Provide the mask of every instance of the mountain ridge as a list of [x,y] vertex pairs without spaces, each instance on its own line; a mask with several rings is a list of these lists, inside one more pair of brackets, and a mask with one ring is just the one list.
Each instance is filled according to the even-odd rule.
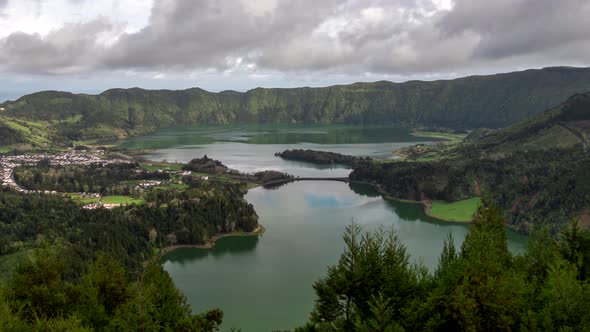
[[[499,128],[511,125],[558,104],[573,94],[590,91],[590,68],[551,67],[492,75],[475,75],[451,80],[394,82],[384,81],[356,83],[323,87],[279,88],[258,88],[242,92],[232,91],[210,92],[197,87],[181,90],[157,90],[112,88],[96,95],[54,91],[41,91],[1,104],[0,121],[9,125],[16,122],[25,127],[30,126],[26,122],[36,122],[37,127],[44,127],[48,129],[47,139],[62,142],[92,139],[110,139],[149,133],[158,128],[178,125],[240,123],[291,123],[390,124],[470,129],[482,127]],[[12,125],[13,129],[20,130],[20,126]],[[27,141],[35,141],[28,136]]]

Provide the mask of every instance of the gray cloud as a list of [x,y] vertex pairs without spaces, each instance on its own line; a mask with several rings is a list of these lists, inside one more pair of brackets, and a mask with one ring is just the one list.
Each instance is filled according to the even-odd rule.
[[317,26],[339,1],[281,1],[271,12],[258,15],[248,11],[243,0],[229,0],[225,1],[205,0],[201,1],[177,0],[177,1],[157,1],[153,8],[149,26],[137,33],[123,36],[112,50],[112,54],[106,60],[104,65],[123,68],[134,67],[160,68],[173,67],[213,67],[224,69],[232,65],[228,61],[232,59],[247,58],[253,53],[261,52],[271,45],[309,32],[309,27]]
[[[590,19],[590,2],[583,0],[502,0],[486,1],[456,0],[455,8],[439,22],[439,26],[447,35],[461,33],[468,31],[475,33],[481,38],[475,50],[474,56],[489,59],[495,59],[543,52],[554,53],[555,49],[577,44],[590,42]],[[584,55],[588,56],[587,49],[582,49]]]
[[472,33],[456,34],[447,38],[441,38],[440,30],[435,24],[444,13],[433,14],[436,6],[430,1],[373,1],[368,7],[366,3],[351,2],[334,15],[333,20],[342,20],[343,26],[333,39],[315,37],[313,33],[304,34],[293,40],[286,40],[280,47],[270,48],[263,53],[260,62],[278,70],[285,69],[305,70],[310,66],[314,69],[329,69],[359,72],[365,71],[408,74],[414,72],[423,72],[441,70],[447,70],[467,61],[472,51],[472,45],[475,38]]
[[66,25],[60,29],[50,33],[45,37],[35,34],[27,34],[20,32],[13,33],[0,41],[0,68],[19,72],[49,74],[69,74],[93,69],[105,50],[96,42],[101,33],[111,28],[109,24],[102,20],[97,20],[86,23],[72,24]]
[[586,0],[455,0],[452,10],[440,10],[433,0],[266,0],[262,1],[240,0],[159,0],[154,3],[148,25],[139,31],[120,35],[116,41],[106,44],[99,42],[102,35],[114,31],[113,25],[104,20],[68,25],[43,37],[16,32],[0,41],[0,67],[5,71],[30,73],[63,74],[101,70],[130,70],[152,72],[175,72],[209,70],[250,72],[315,73],[332,73],[356,75],[368,72],[391,75],[415,75],[421,73],[444,73],[462,71],[498,70],[561,64],[590,65],[590,3]]
[[0,17],[1,19],[4,15],[4,10],[8,2],[8,0],[0,0]]

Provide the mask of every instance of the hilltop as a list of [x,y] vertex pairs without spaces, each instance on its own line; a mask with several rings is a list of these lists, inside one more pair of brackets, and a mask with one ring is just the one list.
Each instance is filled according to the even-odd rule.
[[495,131],[490,131],[472,142],[471,148],[481,149],[487,152],[496,151],[527,151],[544,150],[550,148],[570,148],[580,145],[584,151],[588,151],[590,128],[590,92],[574,95],[558,106],[528,120],[519,123],[511,127]]
[[245,92],[227,91],[215,93],[196,88],[177,90],[112,89],[96,95],[51,91],[39,92],[0,104],[0,124],[14,129],[0,144],[28,143],[35,147],[79,141],[114,139],[149,133],[158,128],[191,124],[258,123],[333,123],[359,124],[380,123],[467,129],[483,127],[492,128],[505,127],[537,114],[542,110],[556,105],[573,94],[590,90],[590,68],[553,67],[541,69],[485,76],[472,76],[453,80],[425,81],[359,83],[318,88],[267,89],[259,88]]

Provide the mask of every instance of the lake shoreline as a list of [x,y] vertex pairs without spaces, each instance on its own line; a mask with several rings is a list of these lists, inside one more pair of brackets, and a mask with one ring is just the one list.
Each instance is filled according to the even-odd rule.
[[438,216],[432,214],[431,211],[432,201],[428,200],[424,200],[420,201],[396,198],[388,195],[381,196],[386,200],[390,200],[399,202],[408,203],[418,204],[422,205],[423,211],[426,216],[430,217],[439,221],[447,223],[464,224],[469,224],[473,222],[473,220],[469,221],[460,221],[442,218]]
[[256,229],[250,232],[245,232],[241,231],[235,232],[225,233],[212,236],[209,240],[202,244],[184,244],[169,246],[160,249],[159,255],[163,256],[174,251],[178,249],[184,248],[201,249],[211,249],[215,247],[215,242],[223,238],[232,237],[245,237],[260,236],[267,230],[263,225],[259,224]]
[[432,201],[430,200],[425,200],[421,201],[422,204],[424,209],[424,213],[428,216],[445,222],[455,223],[464,224],[468,224],[473,222],[473,219],[468,221],[455,220],[443,218],[432,214]]
[[473,220],[467,221],[460,221],[442,218],[438,216],[432,214],[431,210],[432,206],[432,200],[421,200],[419,201],[415,200],[403,199],[397,198],[392,196],[384,190],[378,185],[373,185],[376,191],[380,193],[385,200],[389,200],[406,203],[421,204],[423,211],[426,216],[430,217],[442,222],[460,224],[469,224],[473,222]]

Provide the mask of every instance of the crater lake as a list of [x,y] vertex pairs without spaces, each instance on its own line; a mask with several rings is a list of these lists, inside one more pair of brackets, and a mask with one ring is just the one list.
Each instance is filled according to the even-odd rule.
[[[212,249],[182,248],[163,256],[163,264],[177,286],[186,296],[194,311],[199,312],[217,307],[224,311],[222,331],[238,328],[245,332],[256,331],[290,330],[305,323],[314,304],[313,282],[325,274],[329,265],[334,265],[345,247],[341,237],[346,226],[353,222],[358,223],[366,232],[382,227],[393,228],[408,250],[414,263],[423,265],[432,271],[436,265],[445,239],[450,233],[454,237],[456,246],[460,246],[469,228],[468,224],[442,222],[425,215],[420,204],[386,200],[370,186],[326,181],[306,181],[293,183],[270,189],[260,187],[249,190],[245,197],[254,207],[266,232],[258,237],[232,237],[220,239]],[[411,136],[408,129],[390,126],[364,126],[243,125],[183,127],[159,130],[152,135],[132,138],[123,143],[122,147],[154,150],[147,159],[185,162],[204,155],[219,160],[228,167],[244,172],[254,172],[271,169],[305,177],[339,177],[348,175],[351,170],[344,166],[320,166],[307,163],[282,160],[273,154],[288,149],[313,149],[381,159],[394,159],[393,150],[418,143],[429,143],[428,139]],[[507,230],[509,246],[513,252],[522,252],[526,245],[526,237]]]

